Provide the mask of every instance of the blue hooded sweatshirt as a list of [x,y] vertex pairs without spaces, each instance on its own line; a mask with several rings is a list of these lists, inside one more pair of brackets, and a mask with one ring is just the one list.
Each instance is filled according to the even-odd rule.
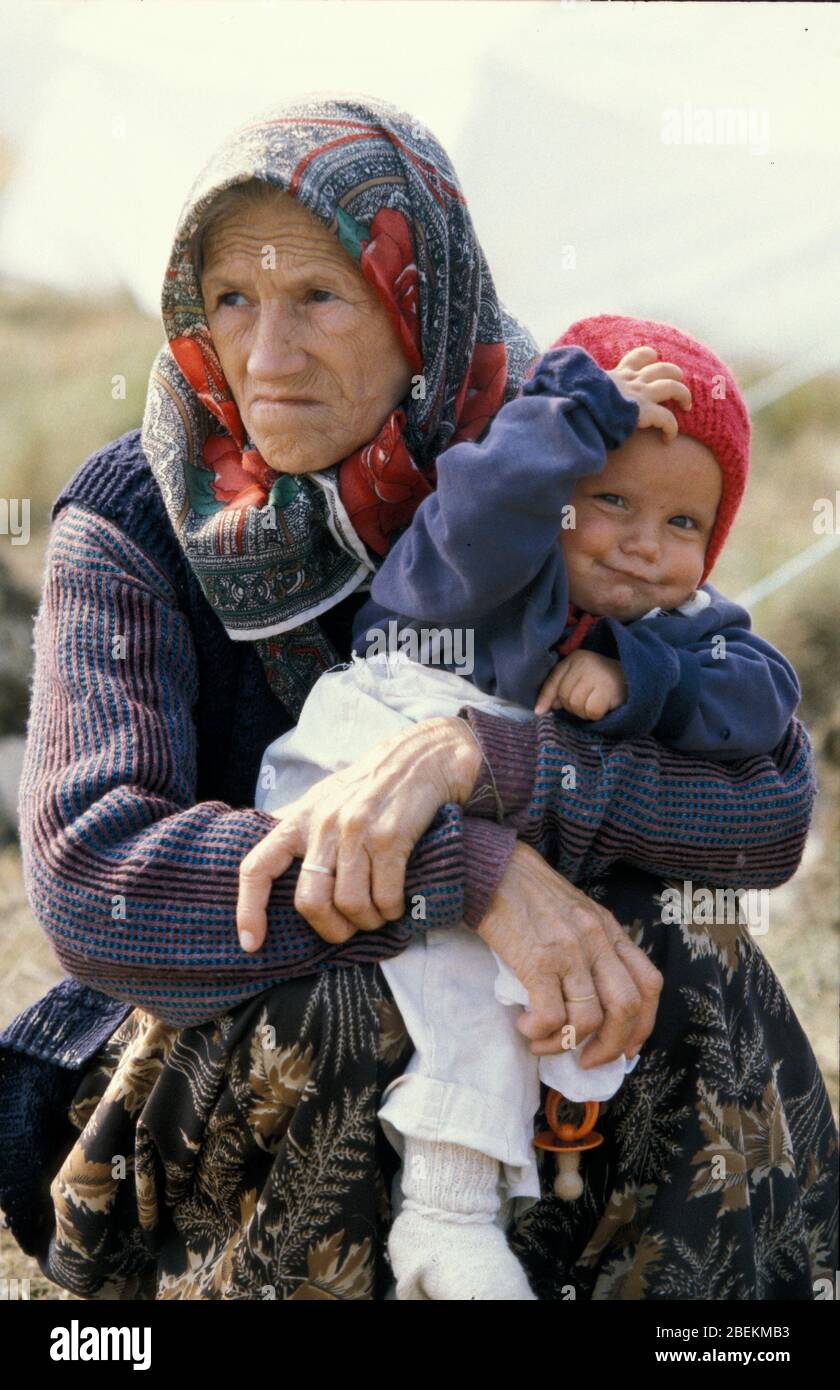
[[[354,648],[361,655],[396,634],[447,629],[455,651],[474,650],[473,681],[481,690],[532,709],[544,680],[559,658],[556,649],[567,631],[568,581],[559,537],[578,478],[603,471],[607,450],[620,447],[637,428],[639,411],[582,348],[568,347],[548,351],[518,396],[499,411],[481,441],[455,443],[437,459],[437,488],[419,507],[408,529],[395,543],[372,582],[370,598],[359,611],[354,626]],[[581,647],[619,660],[629,690],[625,702],[598,721],[584,721],[562,711],[559,716],[602,736],[625,740],[650,735],[678,750],[736,760],[771,751],[782,738],[802,695],[794,669],[772,646],[752,632],[749,613],[706,582],[682,607],[665,612],[657,609],[627,624],[605,616],[589,629]]]

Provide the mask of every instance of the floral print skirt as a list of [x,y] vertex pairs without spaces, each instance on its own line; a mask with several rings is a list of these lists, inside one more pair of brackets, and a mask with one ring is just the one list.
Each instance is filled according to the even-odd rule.
[[[385,1245],[390,1215],[389,1192],[399,1161],[375,1121],[382,1091],[407,1063],[412,1045],[378,967],[354,966],[283,984],[203,1026],[174,1030],[139,1009],[130,1013],[82,1075],[68,1115],[76,1137],[52,1180],[53,1233],[40,1267],[56,1283],[85,1298],[238,1300],[299,1299],[375,1300],[387,1298],[392,1283]],[[508,1236],[540,1300],[808,1300],[830,1296],[837,1262],[837,1131],[813,1052],[776,977],[746,927],[737,925],[667,925],[662,922],[661,881],[622,866],[620,875],[582,886],[610,909],[665,976],[655,1027],[634,1070],[596,1122],[605,1143],[580,1157],[584,1191],[574,1203],[553,1196],[553,1158],[542,1158],[543,1198],[512,1223]]]

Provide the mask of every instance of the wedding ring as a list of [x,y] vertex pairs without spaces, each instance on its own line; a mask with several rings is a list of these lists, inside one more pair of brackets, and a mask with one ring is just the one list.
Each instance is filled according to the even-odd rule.
[[306,870],[324,875],[330,877],[335,877],[335,871],[324,866],[313,863],[302,863],[301,870]]
[[594,992],[588,995],[575,997],[563,995],[566,1003],[575,1002],[583,1002],[597,998],[597,994]]

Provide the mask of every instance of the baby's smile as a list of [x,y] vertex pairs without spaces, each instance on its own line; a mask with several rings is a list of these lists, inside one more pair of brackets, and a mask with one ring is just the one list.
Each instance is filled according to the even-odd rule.
[[595,561],[595,568],[601,572],[594,577],[600,584],[603,595],[603,616],[624,617],[628,607],[637,607],[644,601],[644,612],[659,605],[667,590],[661,579],[653,579],[629,573],[602,562]]

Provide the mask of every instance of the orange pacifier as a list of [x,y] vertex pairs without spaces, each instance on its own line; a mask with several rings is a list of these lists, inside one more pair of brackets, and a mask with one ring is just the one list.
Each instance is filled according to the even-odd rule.
[[584,1112],[582,1121],[577,1125],[568,1122],[560,1123],[558,1116],[559,1105],[566,1099],[560,1092],[550,1088],[545,1102],[545,1115],[550,1128],[537,1135],[533,1140],[534,1148],[554,1152],[557,1170],[553,1188],[555,1195],[564,1200],[575,1201],[583,1192],[583,1183],[579,1169],[579,1153],[598,1147],[604,1142],[603,1136],[593,1128],[600,1110],[600,1104],[595,1101],[582,1102]]

